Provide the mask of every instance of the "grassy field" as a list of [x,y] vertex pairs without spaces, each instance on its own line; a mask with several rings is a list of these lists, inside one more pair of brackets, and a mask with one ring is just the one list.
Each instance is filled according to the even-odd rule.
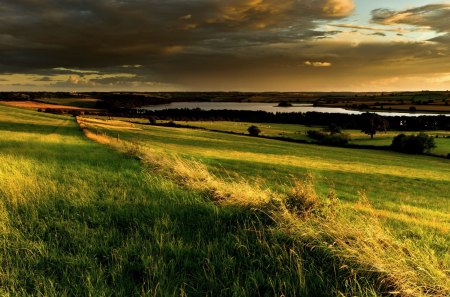
[[339,197],[345,201],[354,202],[359,191],[364,191],[375,206],[379,214],[398,236],[409,236],[424,244],[430,244],[445,258],[448,266],[450,258],[448,256],[450,241],[448,234],[450,226],[450,194],[447,190],[450,185],[450,164],[448,160],[422,156],[412,156],[391,152],[337,148],[298,144],[288,144],[272,140],[217,133],[207,131],[138,125],[131,129],[125,129],[119,122],[109,121],[103,122],[92,119],[92,126],[113,135],[120,134],[121,138],[138,142],[143,145],[171,152],[177,152],[188,158],[195,158],[208,165],[213,172],[231,178],[236,173],[252,179],[262,180],[266,186],[280,190],[294,178],[299,178],[310,172],[315,176],[319,192],[325,194],[330,185],[334,186]]
[[[208,166],[208,170],[223,180],[239,181],[242,177],[253,182],[256,187],[261,186],[275,191],[282,192],[309,173],[315,178],[319,193],[323,198],[331,186],[335,188],[338,197],[342,199],[344,206],[343,212],[355,206],[362,190],[375,208],[362,206],[360,210],[369,217],[373,215],[399,240],[413,245],[416,250],[426,251],[438,257],[439,266],[442,271],[448,270],[450,263],[449,253],[450,239],[448,235],[450,228],[449,194],[446,190],[450,183],[450,170],[448,160],[422,156],[418,156],[413,159],[406,155],[391,152],[324,147],[299,144],[288,144],[272,140],[225,134],[199,130],[132,124],[118,120],[106,120],[90,118],[83,120],[83,124],[100,134],[108,135],[139,144],[142,150],[149,150],[151,155],[166,154],[176,154],[188,160],[194,159]],[[206,182],[208,178],[200,177],[196,181]],[[196,174],[195,167],[187,176]],[[356,222],[349,222],[346,226],[350,225]]]
[[[213,130],[246,134],[248,134],[247,129],[249,126],[254,125],[258,126],[262,132],[260,135],[272,137],[284,137],[298,140],[302,140],[314,142],[315,141],[307,136],[307,130],[322,130],[324,127],[315,127],[300,125],[289,124],[265,123],[230,122],[228,121],[177,121],[176,123]],[[397,131],[379,132],[373,140],[367,135],[358,130],[349,130],[342,130],[351,137],[350,144],[382,146],[388,146],[391,144],[394,137],[401,133],[408,134],[418,134],[411,132]],[[437,146],[432,152],[434,154],[444,156],[450,153],[450,131],[422,131],[425,133],[435,136],[440,136],[434,140]]]
[[41,99],[38,101],[51,104],[70,106],[82,108],[96,108],[96,104],[98,101],[98,99],[90,98],[48,98],[44,99]]
[[[450,169],[448,160],[421,156],[413,159],[406,155],[366,150],[354,150],[298,144],[197,130],[148,126],[114,120],[80,119],[81,130],[73,118],[46,114],[0,105],[0,182],[0,234],[1,240],[0,295],[88,295],[215,296],[374,296],[378,295],[435,296],[450,293],[449,275],[450,217],[449,201]],[[335,200],[330,184],[342,202]],[[368,201],[358,191],[365,191]]]
[[312,291],[324,294],[334,286],[325,279],[304,276],[300,265],[308,265],[299,258],[300,249],[291,242],[264,232],[247,208],[219,207],[200,194],[183,189],[164,177],[146,171],[138,161],[86,139],[73,118],[51,115],[4,106],[0,106],[0,182],[0,262],[0,295],[11,296],[39,295],[44,296],[128,296],[132,295],[163,296],[253,296],[259,293],[274,294],[304,295]]

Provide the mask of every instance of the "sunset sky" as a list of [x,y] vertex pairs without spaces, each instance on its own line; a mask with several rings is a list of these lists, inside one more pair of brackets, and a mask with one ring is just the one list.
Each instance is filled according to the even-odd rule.
[[79,91],[195,91],[385,91],[408,90],[450,90],[450,2],[391,0],[121,0],[0,0],[0,91],[20,90]]

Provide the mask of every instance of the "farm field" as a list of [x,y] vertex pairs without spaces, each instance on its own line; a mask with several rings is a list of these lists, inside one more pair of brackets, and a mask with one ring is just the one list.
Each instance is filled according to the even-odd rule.
[[446,113],[450,112],[449,99],[448,92],[410,92],[402,93],[378,94],[376,96],[373,94],[355,94],[344,96],[324,96],[315,102],[321,106],[349,108],[357,110],[372,111],[388,111],[405,111],[436,112],[442,112]]
[[[449,200],[450,170],[448,160],[423,156],[412,159],[407,155],[367,150],[355,150],[298,144],[199,130],[161,127],[87,117],[72,118],[0,105],[0,236],[3,244],[0,249],[0,295],[95,295],[210,296],[320,296],[408,294],[412,296],[432,296],[449,292],[449,237],[450,217]],[[315,205],[311,211],[299,212],[303,204],[299,197]],[[333,187],[340,202],[336,202],[329,189]]]

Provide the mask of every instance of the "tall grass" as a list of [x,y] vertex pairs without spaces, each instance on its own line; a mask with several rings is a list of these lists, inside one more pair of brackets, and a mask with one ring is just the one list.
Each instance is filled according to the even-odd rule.
[[[0,296],[296,296],[328,296],[355,292],[369,296],[376,293],[368,286],[338,282],[328,268],[315,263],[317,257],[310,257],[298,242],[278,229],[271,219],[254,205],[211,202],[209,193],[190,189],[162,169],[155,171],[147,169],[134,157],[132,145],[128,150],[131,157],[86,139],[73,119],[0,106],[0,224]],[[117,143],[116,139],[108,139],[112,143]]]
[[[152,169],[156,170],[186,188],[205,194],[219,204],[227,206],[250,207],[260,223],[254,230],[266,236],[270,234],[284,237],[300,249],[301,257],[308,257],[314,277],[320,277],[318,271],[324,273],[329,279],[339,283],[334,285],[327,283],[328,289],[336,293],[343,289],[345,294],[367,295],[384,294],[407,296],[444,296],[450,293],[449,276],[431,249],[420,249],[411,241],[399,241],[380,223],[374,210],[363,193],[354,208],[350,210],[343,208],[333,191],[325,198],[321,198],[315,191],[313,180],[310,176],[304,181],[296,181],[294,186],[283,195],[273,192],[257,183],[250,183],[244,179],[231,181],[224,180],[210,173],[206,166],[193,160],[187,160],[175,155],[162,154],[157,151],[124,142],[117,142],[106,136],[99,136],[85,129],[86,136],[102,143],[107,143],[120,150],[136,156]],[[304,279],[304,266],[298,269],[300,278]],[[312,289],[315,285],[304,286],[305,290]],[[261,246],[266,241],[261,240]]]

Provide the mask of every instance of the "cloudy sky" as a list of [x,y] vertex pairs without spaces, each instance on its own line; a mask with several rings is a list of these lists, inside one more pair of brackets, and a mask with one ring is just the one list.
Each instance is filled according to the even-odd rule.
[[145,0],[0,0],[0,91],[17,90],[48,90],[87,91],[92,90],[183,91],[374,91],[450,89],[450,1],[440,2],[415,0]]

